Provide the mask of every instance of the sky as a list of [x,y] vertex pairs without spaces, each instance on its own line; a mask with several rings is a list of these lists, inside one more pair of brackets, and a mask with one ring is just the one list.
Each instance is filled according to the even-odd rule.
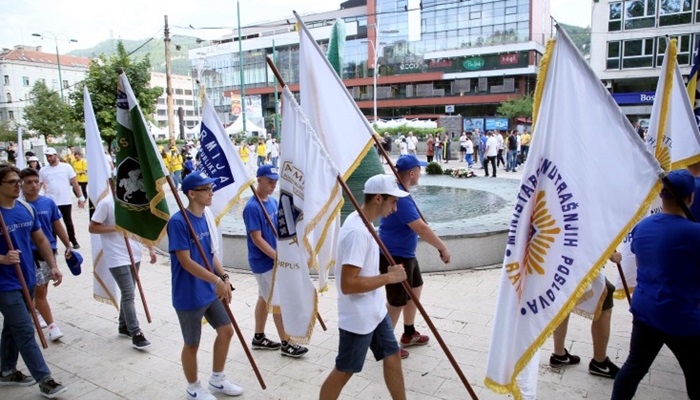
[[[218,38],[230,32],[231,27],[237,27],[236,0],[207,0],[203,2],[184,0],[151,1],[147,0],[121,0],[115,3],[90,0],[0,0],[0,13],[2,20],[0,27],[0,48],[11,48],[16,45],[43,46],[45,50],[54,48],[56,36],[60,53],[92,47],[109,38],[135,40],[163,36],[164,15],[168,15],[171,33],[210,39]],[[265,21],[272,21],[292,17],[294,9],[301,14],[338,9],[342,0],[240,0],[241,25],[245,26]],[[551,0],[551,15],[559,22],[580,26],[590,26],[591,0]],[[190,25],[195,28],[228,27],[228,30],[202,29],[190,29]],[[33,32],[45,35],[45,39],[32,36]],[[78,43],[69,43],[67,39],[75,39]]]

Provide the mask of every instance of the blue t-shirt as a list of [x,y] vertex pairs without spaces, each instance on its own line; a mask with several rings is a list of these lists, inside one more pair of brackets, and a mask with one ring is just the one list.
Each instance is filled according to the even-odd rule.
[[700,224],[692,222],[678,215],[659,213],[650,216],[641,221],[632,231],[632,248],[637,260],[637,284],[632,301],[631,310],[635,318],[648,325],[669,335],[684,336],[700,336],[700,251]]
[[700,177],[696,177],[695,180],[695,185],[694,200],[690,207],[689,206],[690,210],[698,221],[700,221]]
[[[215,285],[196,277],[183,268],[175,253],[176,251],[189,250],[191,259],[205,268],[206,267],[194,241],[190,234],[184,218],[181,212],[177,212],[169,219],[167,231],[171,256],[172,292],[173,305],[176,310],[192,310],[206,306],[216,300]],[[211,249],[211,238],[205,215],[198,217],[186,210],[189,219],[204,251],[210,266],[214,267]]]
[[[380,238],[392,256],[397,256],[405,258],[415,258],[415,252],[417,247],[418,235],[407,225],[421,218],[414,200],[409,196],[398,199],[397,207],[397,211],[380,220],[379,234]],[[405,190],[403,186],[399,184],[400,190]]]
[[[262,237],[272,248],[276,250],[277,239],[274,232],[270,226],[261,207],[255,197],[251,197],[247,203],[243,211],[243,217],[246,228],[248,253],[248,258],[251,269],[253,273],[264,273],[272,269],[274,265],[274,260],[260,250],[253,241],[250,234],[253,231],[261,231]],[[266,210],[277,230],[278,201],[269,196],[267,201],[263,201]]]
[[[28,202],[33,205],[36,211],[36,215],[40,222],[43,233],[49,241],[53,250],[57,250],[57,242],[53,230],[53,222],[62,218],[62,216],[55,202],[51,199],[44,196],[40,196],[33,202]],[[37,251],[36,247],[32,241],[32,249]]]
[[[36,209],[33,217],[27,207],[16,200],[15,205],[12,209],[8,209],[0,207],[0,211],[10,234],[11,241],[14,248],[20,250],[20,265],[27,286],[31,287],[36,285],[36,273],[32,251],[32,246],[31,233],[41,229],[41,224],[38,218],[36,218]],[[21,290],[21,284],[13,266],[9,265],[0,265],[0,291],[7,292],[5,291]],[[0,254],[5,255],[9,252],[4,235],[6,233],[0,230]]]

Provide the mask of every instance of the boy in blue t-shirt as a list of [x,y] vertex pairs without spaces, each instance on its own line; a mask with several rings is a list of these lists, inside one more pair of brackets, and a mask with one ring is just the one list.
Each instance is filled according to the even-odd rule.
[[[175,213],[171,218],[167,227],[171,260],[173,306],[178,317],[184,341],[181,360],[188,385],[186,389],[187,398],[193,400],[217,400],[210,392],[219,392],[231,396],[236,396],[244,393],[242,388],[226,379],[224,369],[229,346],[233,333],[230,319],[222,302],[231,302],[231,288],[228,277],[218,259],[213,256],[212,236],[211,232],[216,232],[217,228],[208,226],[204,208],[211,205],[213,194],[213,185],[216,180],[205,175],[200,171],[194,171],[183,180],[181,188],[189,202],[185,211],[204,252],[208,265],[212,267],[214,272],[208,269],[191,235],[182,212]],[[201,337],[202,317],[216,330],[217,335],[213,349],[213,371],[208,384],[208,390],[202,387],[197,377],[197,353]]]
[[[49,240],[55,260],[57,245],[55,234],[59,237],[66,249],[65,255],[68,256],[73,251],[68,235],[61,221],[62,216],[55,202],[48,197],[39,195],[41,184],[38,171],[31,168],[26,168],[19,173],[23,182],[21,187],[24,199],[36,209],[36,217],[40,221],[42,230],[45,236]],[[47,326],[50,340],[55,341],[63,337],[63,333],[54,321],[50,305],[47,299],[48,285],[49,281],[53,280],[48,262],[40,255],[36,246],[32,245],[33,256],[36,268],[36,285],[34,303],[43,323],[42,327]]]
[[[18,201],[22,181],[19,177],[19,170],[13,166],[5,164],[0,166],[0,211],[8,232],[0,232],[0,299],[0,312],[3,316],[4,322],[0,343],[0,385],[30,386],[38,382],[41,394],[46,397],[53,398],[66,391],[66,388],[51,377],[51,373],[35,340],[33,323],[23,296],[21,282],[13,266],[19,264],[25,284],[32,295],[36,284],[36,273],[32,251],[32,243],[36,246],[40,255],[50,264],[50,272],[57,286],[62,282],[62,276],[56,265],[50,243],[41,230],[41,225],[33,206]],[[16,368],[18,359],[20,353],[32,377],[26,376]],[[9,232],[13,250],[9,250],[5,235]],[[30,303],[29,308],[34,308]]]
[[[258,298],[255,309],[255,332],[252,344],[253,349],[264,350],[274,350],[281,349],[281,355],[297,358],[307,353],[308,349],[302,346],[289,342],[289,337],[285,332],[276,294],[277,290],[272,290],[273,278],[272,272],[276,256],[276,235],[277,225],[273,229],[270,225],[265,214],[276,224],[278,209],[278,202],[270,195],[274,192],[279,176],[276,167],[267,164],[259,167],[256,174],[258,185],[256,192],[265,207],[264,211],[255,197],[251,197],[244,209],[243,216],[247,234],[248,259],[252,271],[258,284]],[[282,343],[276,342],[266,337],[264,332],[266,323],[268,306],[267,301],[272,291],[273,296],[271,300],[273,307],[273,319]]]

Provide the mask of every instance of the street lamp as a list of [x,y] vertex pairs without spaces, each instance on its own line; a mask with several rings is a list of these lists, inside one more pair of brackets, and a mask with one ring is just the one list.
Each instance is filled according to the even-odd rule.
[[[373,65],[373,115],[374,118],[372,123],[376,123],[378,118],[377,113],[377,91],[378,65],[378,55],[377,48],[374,43],[371,39],[367,39],[362,43],[369,43],[372,47],[373,52],[374,56]],[[379,45],[385,45],[386,43],[380,41]]]
[[49,38],[53,38],[55,42],[56,58],[57,62],[57,66],[59,77],[59,86],[60,90],[61,100],[64,101],[63,90],[62,76],[61,71],[60,59],[59,55],[58,42],[59,36],[64,36],[66,41],[75,43],[79,42],[75,39],[70,39],[67,35],[63,34],[59,34],[57,35],[51,32],[47,31],[42,34],[37,33],[33,33],[32,36],[39,37],[43,40],[47,34],[50,35]]

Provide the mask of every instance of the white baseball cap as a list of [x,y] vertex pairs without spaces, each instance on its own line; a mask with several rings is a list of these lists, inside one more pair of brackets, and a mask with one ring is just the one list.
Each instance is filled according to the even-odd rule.
[[365,183],[363,193],[366,194],[385,194],[400,198],[408,196],[409,193],[400,189],[399,188],[397,183],[395,177],[389,175],[379,174],[368,179]]
[[56,150],[52,147],[48,147],[44,152],[45,155],[57,155],[57,154]]

